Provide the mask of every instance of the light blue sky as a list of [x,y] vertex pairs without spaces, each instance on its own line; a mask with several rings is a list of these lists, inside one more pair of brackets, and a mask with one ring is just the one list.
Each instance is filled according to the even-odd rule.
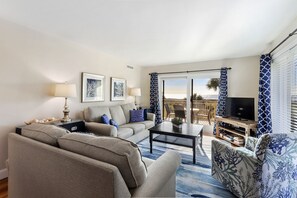
[[[168,98],[176,98],[181,99],[186,97],[187,87],[187,79],[184,79],[180,78],[178,79],[166,79],[165,82],[165,97]],[[193,93],[198,93],[196,94],[204,96],[207,95],[218,95],[218,90],[216,91],[212,90],[214,89],[209,90],[206,85],[210,78],[201,78],[197,79],[194,79],[193,86]]]

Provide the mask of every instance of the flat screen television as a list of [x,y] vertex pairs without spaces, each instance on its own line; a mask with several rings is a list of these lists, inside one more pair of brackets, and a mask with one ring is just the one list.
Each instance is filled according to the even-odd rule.
[[245,98],[231,97],[227,97],[226,102],[226,112],[225,116],[228,117],[230,117],[235,119],[246,120],[255,120],[254,105],[254,98]]

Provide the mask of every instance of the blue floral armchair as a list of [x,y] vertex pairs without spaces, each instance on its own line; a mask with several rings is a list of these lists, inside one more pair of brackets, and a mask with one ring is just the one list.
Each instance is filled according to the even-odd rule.
[[265,134],[258,139],[250,137],[247,140],[245,147],[233,147],[217,140],[212,140],[212,176],[218,180],[235,195],[239,197],[250,198],[297,198],[297,134],[292,133],[288,134]]

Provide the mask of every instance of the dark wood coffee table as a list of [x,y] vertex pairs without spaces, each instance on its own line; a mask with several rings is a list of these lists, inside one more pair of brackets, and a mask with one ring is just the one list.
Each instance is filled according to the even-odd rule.
[[[193,162],[195,165],[196,161],[196,152],[197,142],[199,138],[200,140],[200,145],[202,148],[203,129],[203,125],[192,124],[188,124],[184,123],[181,129],[174,129],[171,122],[164,122],[162,123],[157,125],[149,129],[150,133],[149,142],[150,140],[150,153],[152,153],[152,147],[153,141],[171,144],[181,146],[188,147],[193,149]],[[153,134],[157,134],[157,136],[153,136]]]

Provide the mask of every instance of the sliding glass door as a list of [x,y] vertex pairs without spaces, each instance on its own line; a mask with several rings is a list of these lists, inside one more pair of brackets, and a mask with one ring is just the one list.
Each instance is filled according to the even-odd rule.
[[187,78],[183,78],[179,77],[180,78],[166,78],[162,80],[162,92],[163,114],[163,120],[170,120],[175,117],[179,117],[179,118],[183,119],[184,122],[186,122],[187,96]]
[[206,125],[211,125],[214,121],[215,116],[215,112],[217,105],[218,98],[219,84],[219,78],[217,78],[213,77],[213,78],[205,76],[206,77],[193,78],[191,79],[192,83],[191,96],[191,119],[192,123],[196,123]]
[[214,121],[216,106],[217,106],[219,77],[219,72],[211,72],[213,73],[195,74],[189,74],[181,76],[164,75],[160,77],[161,81],[161,92],[162,104],[163,120],[169,121],[176,117],[182,118],[184,122],[201,124],[206,125],[212,125]]

